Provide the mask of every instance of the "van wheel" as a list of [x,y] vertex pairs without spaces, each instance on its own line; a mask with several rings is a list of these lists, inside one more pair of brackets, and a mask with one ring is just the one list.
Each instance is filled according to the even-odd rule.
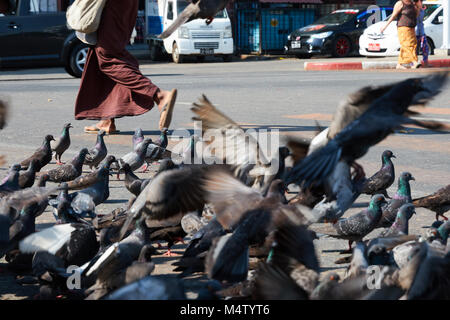
[[231,62],[232,60],[232,56],[231,54],[227,54],[222,56],[224,62]]
[[66,71],[73,76],[77,78],[81,78],[86,61],[87,54],[89,47],[82,43],[78,43],[72,50],[70,54],[68,64],[68,68],[66,68]]
[[429,55],[434,55],[434,51],[435,47],[433,41],[432,42],[431,38],[427,37],[427,41],[429,48]]
[[172,53],[172,58],[173,62],[179,64],[177,63],[182,63],[184,59],[184,57],[179,53],[179,49],[176,43],[173,44]]

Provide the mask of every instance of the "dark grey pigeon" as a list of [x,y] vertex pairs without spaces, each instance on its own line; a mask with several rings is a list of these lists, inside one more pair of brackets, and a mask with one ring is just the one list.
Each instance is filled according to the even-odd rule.
[[409,181],[416,179],[408,172],[402,172],[398,180],[398,189],[397,191],[387,205],[383,207],[383,213],[381,218],[376,228],[382,227],[387,228],[391,226],[397,216],[397,212],[402,205],[408,203],[412,203],[411,195],[411,191]]
[[27,170],[19,176],[19,185],[21,189],[27,188],[31,187],[34,183],[36,176],[36,170],[38,166],[38,161],[37,159],[33,159],[30,164],[30,165]]
[[300,162],[294,166],[285,179],[286,184],[295,183],[305,188],[313,184],[321,184],[333,171],[338,161],[343,160],[354,166],[357,159],[365,155],[370,148],[383,140],[398,127],[403,124],[413,124],[423,128],[434,130],[445,130],[449,127],[442,122],[420,120],[409,118],[411,114],[408,109],[419,98],[429,100],[439,93],[447,79],[448,73],[444,72],[421,78],[412,78],[399,82],[389,90],[386,94],[375,100],[363,114],[351,122],[323,147],[314,151]]
[[19,173],[21,166],[17,164],[14,164],[10,169],[7,176],[1,181],[0,188],[0,198],[4,196],[20,189],[19,182]]
[[98,182],[99,179],[103,179],[104,178],[100,178],[99,173],[105,170],[109,171],[112,163],[117,163],[117,161],[114,156],[110,155],[108,155],[103,163],[100,168],[95,171],[92,172],[85,175],[80,176],[73,180],[69,182],[68,183],[68,188],[71,190],[79,190],[87,188],[93,185]]
[[107,133],[103,130],[100,130],[97,135],[97,140],[95,145],[89,152],[86,156],[84,164],[89,166],[92,171],[92,167],[96,168],[107,155],[107,149],[104,140],[104,135]]
[[317,233],[321,233],[336,238],[345,239],[349,241],[349,248],[351,251],[351,245],[353,241],[360,241],[377,226],[382,214],[382,205],[386,203],[386,201],[383,195],[374,195],[370,202],[369,207],[358,213],[347,218],[339,219],[336,223],[332,224],[327,223],[323,224],[317,224],[310,226],[310,229]]
[[63,128],[62,133],[60,139],[56,142],[52,148],[52,151],[56,152],[55,153],[55,160],[56,160],[58,165],[64,164],[61,161],[61,157],[64,152],[69,148],[71,142],[70,139],[69,128],[73,128],[70,123],[66,123]]
[[[137,145],[136,150],[133,151],[128,153],[119,159],[118,158],[119,168],[115,168],[115,169],[119,169],[121,167],[126,163],[130,165],[131,170],[134,171],[141,167],[143,164],[145,160],[146,151],[148,146],[152,141],[150,138],[145,138],[142,142]],[[118,180],[119,178],[119,171],[117,174]]]
[[119,172],[121,171],[125,173],[125,178],[124,180],[126,189],[130,192],[136,196],[138,196],[145,187],[150,181],[150,179],[141,179],[137,176],[134,174],[129,165],[129,164],[126,163],[120,168]]
[[394,223],[390,227],[390,228],[384,231],[379,235],[382,237],[389,237],[401,235],[408,235],[408,224],[409,220],[415,212],[415,206],[411,203],[407,203],[402,205],[398,211]]
[[52,156],[52,150],[50,145],[50,141],[54,141],[55,140],[53,136],[51,135],[47,135],[44,139],[44,141],[41,147],[36,150],[31,156],[21,162],[20,163],[22,169],[28,169],[29,164],[30,164],[33,159],[37,159],[39,161],[36,170],[38,172],[46,165],[51,162]]
[[85,159],[85,157],[88,152],[88,148],[83,148],[75,158],[69,163],[48,171],[45,173],[49,175],[49,181],[56,182],[65,182],[73,180],[81,175],[82,171],[82,167]]
[[208,25],[213,21],[215,15],[226,7],[229,1],[230,0],[192,0],[186,7],[178,16],[176,20],[162,33],[157,37],[164,39],[168,37],[180,26],[185,23],[195,19],[206,19],[205,23]]
[[390,187],[395,180],[395,173],[394,166],[390,158],[396,158],[390,150],[385,150],[382,155],[382,165],[381,169],[372,176],[365,181],[363,185],[361,193],[372,195],[380,193],[387,197],[388,197],[386,189]]

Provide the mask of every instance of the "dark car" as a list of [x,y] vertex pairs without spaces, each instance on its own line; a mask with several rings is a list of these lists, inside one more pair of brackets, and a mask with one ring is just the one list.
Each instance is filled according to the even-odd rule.
[[81,77],[85,62],[88,47],[77,38],[74,31],[67,28],[66,23],[66,9],[74,0],[0,0],[0,67],[10,67],[63,65],[68,73],[75,77]]
[[285,48],[285,53],[299,57],[309,57],[314,54],[330,54],[336,57],[344,57],[354,53],[358,53],[359,49],[358,41],[360,36],[368,25],[385,19],[393,11],[392,7],[383,7],[371,6],[369,7],[344,9],[335,11],[320,18],[312,24],[294,31],[288,36]]

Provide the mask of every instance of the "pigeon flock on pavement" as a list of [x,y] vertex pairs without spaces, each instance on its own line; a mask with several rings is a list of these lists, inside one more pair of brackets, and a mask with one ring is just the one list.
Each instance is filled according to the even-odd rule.
[[[5,259],[7,270],[21,276],[21,281],[40,285],[35,299],[150,299],[159,300],[188,299],[184,281],[198,281],[198,299],[314,299],[450,299],[450,223],[445,215],[450,209],[450,185],[436,187],[437,191],[427,196],[414,198],[413,172],[396,172],[394,165],[395,151],[385,150],[381,155],[381,169],[367,177],[362,166],[356,162],[371,148],[404,125],[412,125],[436,131],[448,131],[450,127],[440,122],[415,119],[419,112],[411,110],[410,106],[423,106],[438,94],[447,81],[448,73],[444,72],[385,85],[365,87],[350,95],[339,104],[329,128],[319,130],[313,139],[288,137],[276,154],[268,158],[257,140],[246,134],[242,127],[215,107],[204,94],[192,107],[193,120],[202,120],[202,137],[191,137],[183,154],[169,150],[168,128],[164,128],[156,141],[144,136],[140,127],[133,134],[129,154],[110,155],[104,140],[105,132],[99,130],[95,146],[82,148],[72,160],[63,163],[64,152],[70,148],[70,123],[64,124],[61,136],[56,140],[51,134],[44,136],[42,145],[31,155],[24,154],[21,163],[10,165],[9,171],[0,183],[0,257]],[[349,247],[335,263],[347,265],[345,273],[322,272],[316,242],[329,237],[339,239]],[[118,207],[108,213],[99,213],[96,207],[108,200],[110,193],[110,178],[115,173],[130,195],[126,207]],[[408,223],[416,218],[418,206],[435,214],[435,222],[422,234],[409,234]],[[165,255],[173,259],[174,275],[153,274],[166,242]],[[223,148],[215,148],[216,162],[195,161],[197,148],[213,147],[215,143]],[[36,230],[36,219],[49,207],[55,219],[54,225]],[[342,217],[362,193],[371,196],[369,203],[357,213]],[[7,104],[0,100],[0,130],[8,122]],[[138,177],[153,163],[158,170],[150,179]],[[181,256],[170,250],[174,244],[185,241],[187,245]],[[202,139],[210,130],[221,133],[213,139]],[[393,185],[397,192],[389,194],[385,191]],[[54,155],[57,166],[48,167]],[[200,275],[199,280],[192,280],[192,275]],[[0,160],[6,164],[4,155]]]

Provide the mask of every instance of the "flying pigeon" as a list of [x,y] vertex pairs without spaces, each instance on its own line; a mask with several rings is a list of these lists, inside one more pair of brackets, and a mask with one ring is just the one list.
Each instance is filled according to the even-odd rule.
[[285,179],[286,183],[296,183],[306,188],[313,183],[320,183],[331,174],[337,164],[341,159],[353,165],[355,160],[365,155],[369,148],[386,138],[397,127],[402,124],[414,124],[420,127],[436,130],[448,129],[446,125],[438,122],[416,120],[408,117],[408,109],[413,101],[418,97],[431,98],[439,92],[439,88],[444,84],[447,78],[447,72],[422,78],[405,80],[398,83],[384,95],[374,101],[366,111],[359,117],[351,122],[323,147],[313,152],[291,170]]

